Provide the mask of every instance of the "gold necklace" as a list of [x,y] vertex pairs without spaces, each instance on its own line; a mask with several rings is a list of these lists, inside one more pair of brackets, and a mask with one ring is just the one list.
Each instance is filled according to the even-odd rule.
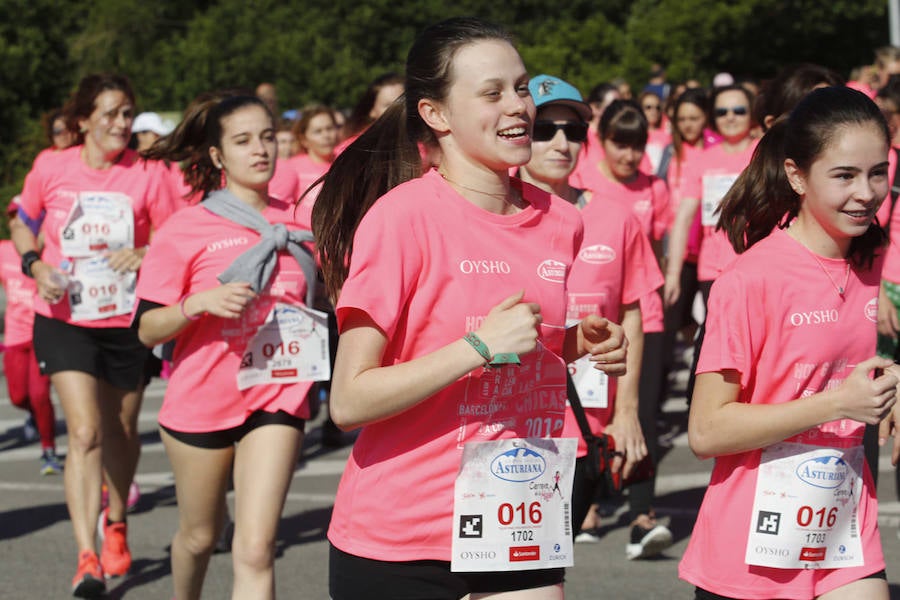
[[[520,195],[517,189],[513,187],[510,187],[511,194],[507,192],[495,193],[487,192],[466,186],[447,178],[445,174],[438,170],[438,174],[447,182],[452,186],[458,188],[482,195],[495,198],[502,200],[508,204],[515,206],[519,209],[520,199]],[[510,194],[512,196],[512,200],[509,199]]]
[[845,273],[843,285],[838,285],[825,266],[814,252],[808,249],[807,249],[811,255],[831,282],[841,298],[844,298],[847,286],[849,282],[850,269],[850,265],[849,261],[845,259]]

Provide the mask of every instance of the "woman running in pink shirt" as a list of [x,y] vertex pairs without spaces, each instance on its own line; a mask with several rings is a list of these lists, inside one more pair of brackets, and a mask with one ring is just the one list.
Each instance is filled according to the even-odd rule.
[[328,377],[328,341],[324,315],[309,310],[316,263],[302,243],[312,238],[294,222],[294,204],[268,194],[277,157],[274,120],[263,101],[252,95],[215,94],[199,98],[188,108],[181,124],[147,153],[151,158],[186,161],[186,179],[193,192],[205,195],[202,203],[184,209],[155,238],[135,293],[140,301],[135,318],[141,339],[148,347],[174,340],[173,368],[159,417],[161,436],[174,470],[180,523],[173,540],[171,556],[175,595],[180,600],[199,599],[206,570],[226,514],[225,496],[232,476],[235,489],[234,535],[232,546],[235,598],[274,598],[275,536],[309,413],[306,397],[313,380]]
[[696,599],[845,598],[888,599],[888,589],[877,521],[877,501],[862,447],[864,424],[878,424],[895,406],[897,378],[893,373],[878,375],[893,362],[875,356],[875,335],[879,278],[885,235],[873,218],[887,193],[889,137],[882,113],[865,95],[841,86],[811,91],[783,121],[776,122],[761,140],[750,164],[725,197],[719,221],[739,256],[713,285],[689,423],[690,446],[699,457],[716,457],[713,473],[679,575],[697,587]]
[[[570,203],[509,176],[510,169],[527,163],[531,155],[531,130],[535,109],[522,60],[504,30],[476,18],[454,18],[426,29],[412,46],[406,64],[407,93],[333,163],[314,208],[313,221],[327,285],[337,300],[337,316],[341,332],[332,386],[331,413],[340,428],[363,427],[339,486],[331,523],[330,594],[335,600],[380,598],[473,598],[562,599],[563,566],[573,564],[568,510],[576,440],[562,438],[566,398],[566,364],[589,352],[598,367],[615,375],[623,372],[625,353],[621,328],[594,314],[567,329],[565,279],[581,240],[580,215]],[[417,141],[440,148],[439,167],[422,175]],[[560,494],[553,491],[556,471],[560,471]]]

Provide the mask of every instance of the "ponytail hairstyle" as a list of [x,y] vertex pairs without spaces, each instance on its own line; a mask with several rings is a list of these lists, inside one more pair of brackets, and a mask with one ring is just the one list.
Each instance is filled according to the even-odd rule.
[[397,185],[420,176],[423,171],[417,141],[428,147],[438,146],[436,136],[418,114],[419,100],[428,99],[441,102],[445,100],[453,83],[452,62],[457,52],[462,48],[479,41],[496,40],[512,43],[511,36],[498,26],[474,17],[459,17],[449,19],[425,29],[411,46],[406,63],[405,94],[338,156],[322,180],[323,184],[313,207],[312,226],[320,256],[325,283],[332,297],[336,298],[347,276],[353,248],[353,237],[361,219],[378,198]]
[[[863,93],[844,87],[827,87],[813,90],[793,109],[789,116],[778,119],[765,134],[754,151],[750,164],[738,178],[723,200],[717,228],[724,230],[736,252],[741,253],[765,237],[776,227],[783,229],[799,214],[802,199],[790,186],[784,167],[784,161],[790,157],[802,171],[808,173],[812,165],[835,140],[846,126],[872,124],[876,126],[888,147],[890,138],[886,122],[877,106]],[[873,221],[865,233],[851,240],[849,257],[857,267],[871,267],[877,252],[886,242],[886,234],[877,221]]]
[[598,135],[601,142],[609,140],[621,145],[639,149],[643,151],[648,140],[649,124],[639,104],[632,100],[620,100],[611,102],[601,116],[598,127]]
[[79,121],[89,118],[96,108],[96,100],[103,91],[121,91],[133,106],[136,104],[135,97],[130,81],[125,76],[111,73],[89,74],[81,79],[77,88],[63,108],[67,128],[76,134],[76,144],[84,144],[84,133],[81,129]]
[[787,66],[780,70],[776,76],[765,84],[756,100],[754,108],[754,119],[763,129],[767,129],[766,118],[775,119],[791,111],[805,95],[818,86],[845,86],[845,80],[836,72],[828,68],[813,63],[799,63]]
[[160,138],[141,155],[146,159],[182,162],[185,183],[192,189],[187,197],[196,194],[205,195],[222,187],[222,172],[213,162],[209,151],[211,147],[221,147],[222,129],[222,120],[238,110],[248,106],[259,106],[267,113],[274,124],[274,118],[265,102],[247,90],[224,90],[201,94],[186,108],[181,122],[170,135]]

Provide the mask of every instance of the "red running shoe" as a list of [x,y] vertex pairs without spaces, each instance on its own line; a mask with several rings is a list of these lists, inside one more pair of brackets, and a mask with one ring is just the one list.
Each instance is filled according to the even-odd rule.
[[120,522],[107,524],[107,512],[105,509],[101,514],[102,547],[100,558],[100,564],[107,578],[124,576],[131,566],[132,558],[127,542],[127,522]]
[[98,598],[105,594],[106,589],[105,578],[96,553],[91,550],[84,550],[79,554],[77,570],[72,582],[73,596],[81,598]]

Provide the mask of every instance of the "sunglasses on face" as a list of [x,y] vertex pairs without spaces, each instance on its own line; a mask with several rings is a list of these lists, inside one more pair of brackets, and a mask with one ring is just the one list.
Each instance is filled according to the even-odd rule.
[[737,116],[744,116],[748,114],[748,108],[744,106],[738,106],[734,107],[723,107],[714,109],[714,114],[717,118],[726,116],[730,112]]
[[645,110],[660,110],[660,105],[644,105],[642,108]]
[[569,141],[578,142],[585,142],[587,138],[588,127],[587,123],[573,122],[556,123],[552,121],[535,121],[532,134],[532,140],[538,142],[545,142],[553,139],[557,131],[562,130]]

